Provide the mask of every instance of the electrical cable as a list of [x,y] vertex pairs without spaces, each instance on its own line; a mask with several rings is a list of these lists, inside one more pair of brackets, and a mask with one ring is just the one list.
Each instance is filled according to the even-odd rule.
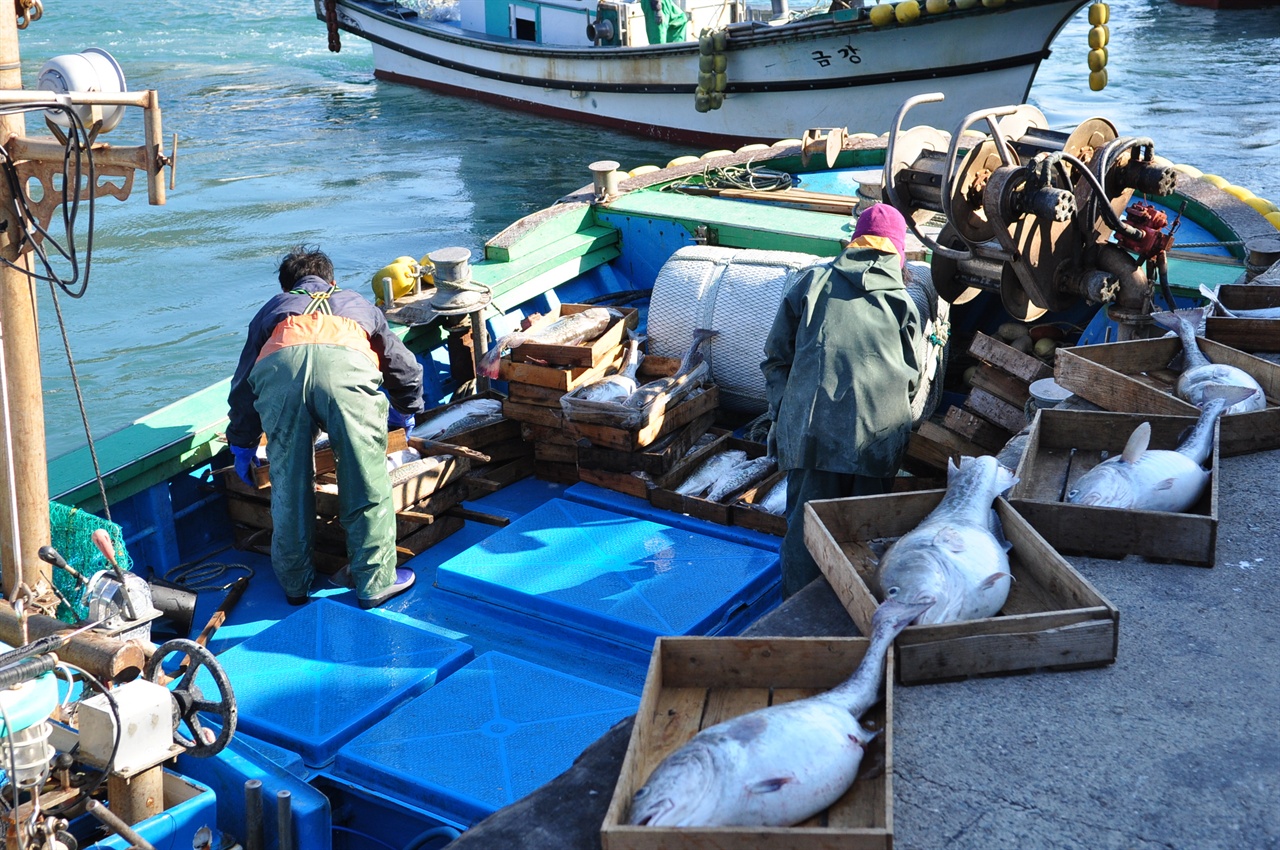
[[256,572],[246,564],[234,563],[209,562],[178,565],[160,576],[164,581],[181,586],[195,593],[218,590],[223,591],[228,590],[242,576],[238,576],[222,584],[210,583],[224,575],[230,570],[244,570],[244,578],[252,578]]
[[110,754],[98,777],[87,791],[82,789],[81,793],[87,798],[91,797],[102,785],[109,773],[116,757],[121,737],[121,721],[117,702],[109,690],[95,677],[84,669],[72,663],[63,661],[65,665],[75,671],[87,681],[93,687],[105,696],[114,719],[114,729],[113,740]]

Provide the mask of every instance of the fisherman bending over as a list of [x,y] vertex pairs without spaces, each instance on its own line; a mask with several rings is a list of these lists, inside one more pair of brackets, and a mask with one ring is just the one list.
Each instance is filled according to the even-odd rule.
[[794,594],[819,575],[818,566],[804,544],[804,504],[812,500],[887,493],[898,470],[913,422],[910,401],[921,376],[915,343],[922,326],[917,310],[903,283],[905,220],[894,207],[877,203],[858,216],[852,241],[834,261],[808,268],[785,294],[766,342],[763,368],[772,424],[768,449],[787,472],[787,531],[781,549],[784,598]]
[[[312,556],[315,521],[314,442],[320,429],[327,433],[335,456],[341,524],[345,530],[350,571],[362,608],[373,608],[408,590],[415,583],[412,570],[397,567],[395,544],[396,520],[386,462],[386,425],[403,426],[422,408],[422,367],[389,328],[385,316],[360,294],[337,287],[332,262],[324,253],[299,246],[283,258],[277,273],[282,292],[271,298],[254,317],[230,387],[228,438],[238,475],[249,484],[259,439],[265,428],[268,441],[272,521],[272,566],[291,606],[306,604],[315,572]],[[378,390],[385,383],[393,408],[389,415],[387,398]]]

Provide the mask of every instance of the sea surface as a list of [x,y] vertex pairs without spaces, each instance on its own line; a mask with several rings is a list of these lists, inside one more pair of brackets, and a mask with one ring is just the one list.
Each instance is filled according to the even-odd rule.
[[[129,87],[160,92],[166,136],[178,134],[177,185],[165,206],[148,206],[141,181],[125,203],[109,197],[98,201],[88,290],[82,299],[59,298],[95,439],[221,379],[233,369],[250,316],[274,292],[277,261],[295,243],[321,246],[335,260],[340,284],[366,291],[372,273],[397,256],[462,245],[478,256],[485,240],[508,224],[589,182],[589,162],[616,159],[625,169],[701,153],[626,135],[543,119],[373,79],[369,45],[344,32],[342,53],[332,54],[310,0],[192,2],[180,0],[48,0],[43,18],[19,35],[27,87],[48,57],[96,46],[110,51],[124,67]],[[1096,94],[1087,88],[1087,8],[1063,30],[1032,88],[1031,99],[1060,130],[1095,114],[1111,118],[1125,135],[1150,136],[1160,153],[1280,202],[1280,19],[1275,10],[1221,12],[1175,5],[1169,0],[1113,1],[1108,88]],[[51,458],[86,444],[51,295],[41,288],[40,317],[48,447]],[[106,141],[122,146],[142,143],[141,118],[131,114]],[[849,130],[882,133],[887,127],[860,127],[851,109]],[[43,133],[42,118],[30,116],[28,133]],[[85,249],[84,210],[77,247]]]

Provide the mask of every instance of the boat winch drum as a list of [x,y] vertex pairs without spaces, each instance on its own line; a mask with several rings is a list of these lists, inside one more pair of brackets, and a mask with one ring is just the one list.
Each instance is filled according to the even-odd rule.
[[648,349],[651,354],[679,358],[687,351],[695,328],[713,329],[720,333],[703,349],[707,354],[712,377],[720,390],[720,405],[726,409],[759,414],[767,409],[765,385],[760,365],[764,358],[764,345],[783,295],[802,269],[829,259],[803,253],[729,248],[714,246],[687,246],[676,251],[661,268],[653,288],[647,322]]
[[[720,405],[726,409],[757,415],[767,410],[767,395],[760,365],[764,358],[764,345],[784,294],[805,268],[832,258],[801,253],[690,245],[679,250],[661,267],[653,288],[647,323],[650,354],[682,358],[697,327],[719,331],[706,348],[713,381],[720,387]],[[909,261],[909,292],[919,308],[924,326],[917,348],[924,375],[911,407],[916,422],[932,413],[939,398],[949,305],[934,294],[928,264]]]

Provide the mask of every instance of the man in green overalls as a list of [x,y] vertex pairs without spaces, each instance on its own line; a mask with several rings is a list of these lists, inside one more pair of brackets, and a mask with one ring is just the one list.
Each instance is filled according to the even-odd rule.
[[921,377],[915,342],[923,330],[919,314],[903,283],[905,220],[894,207],[877,203],[858,216],[852,241],[833,262],[808,268],[784,295],[765,345],[766,360],[762,363],[771,418],[770,452],[787,472],[787,530],[781,550],[784,598],[794,594],[819,575],[819,568],[804,544],[804,504],[811,500],[888,493],[899,467],[912,425],[910,400]]
[[[386,460],[386,425],[405,426],[422,407],[422,367],[389,328],[386,317],[363,296],[336,286],[332,262],[322,252],[298,246],[282,260],[277,274],[282,290],[255,314],[230,388],[228,438],[238,474],[249,483],[260,437],[265,430],[270,466],[272,523],[272,566],[290,604],[306,604],[315,572],[312,556],[315,523],[314,442],[320,429],[327,432],[335,458],[341,523],[346,533],[350,573],[362,608],[373,608],[408,590],[415,583],[412,570],[397,567],[395,544],[396,521]],[[379,389],[385,385],[393,409],[389,418],[388,400]]]
[[687,15],[673,0],[642,0],[642,6],[645,18],[648,41],[652,45],[683,42],[687,37]]

